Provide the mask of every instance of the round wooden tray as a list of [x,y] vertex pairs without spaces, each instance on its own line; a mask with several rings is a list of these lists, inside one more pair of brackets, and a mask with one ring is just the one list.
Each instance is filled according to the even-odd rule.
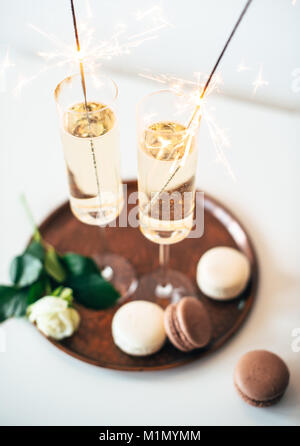
[[[168,341],[161,351],[148,357],[131,357],[120,351],[113,343],[111,332],[111,324],[112,318],[118,306],[107,310],[96,311],[78,306],[81,317],[80,329],[71,337],[59,342],[48,340],[54,345],[65,352],[83,361],[99,366],[119,370],[149,371],[171,368],[193,361],[221,347],[241,326],[253,305],[257,289],[258,277],[258,267],[255,253],[251,242],[245,230],[234,216],[219,203],[209,196],[205,195],[204,235],[200,238],[189,238],[171,247],[170,267],[183,272],[195,283],[197,261],[206,250],[219,245],[235,247],[244,252],[251,262],[251,278],[247,288],[239,298],[226,302],[217,302],[205,297],[199,292],[199,297],[204,303],[209,312],[213,326],[213,340],[206,349],[196,350],[190,353],[184,353],[176,350]],[[72,215],[68,203],[64,203],[57,209],[41,224],[40,229],[43,236],[50,243],[61,253],[70,251],[79,253],[83,255],[92,256],[101,251],[99,228],[83,224]],[[118,222],[115,227],[106,227],[107,246],[110,251],[123,255],[132,262],[138,276],[155,269],[158,265],[158,246],[145,238],[138,228],[126,227],[119,227]],[[126,181],[128,194],[137,190],[137,181]],[[128,212],[135,205],[128,204]]]

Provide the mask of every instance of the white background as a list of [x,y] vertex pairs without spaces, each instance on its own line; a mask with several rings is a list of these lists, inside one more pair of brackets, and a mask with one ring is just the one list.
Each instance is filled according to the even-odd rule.
[[[219,125],[227,131],[230,141],[226,154],[236,178],[235,182],[222,163],[217,162],[215,150],[205,124],[201,128],[198,186],[222,201],[237,214],[251,235],[259,257],[261,277],[256,305],[243,328],[224,348],[204,360],[170,371],[151,373],[128,373],[105,370],[84,364],[63,354],[41,337],[27,321],[11,320],[2,325],[0,335],[6,337],[6,351],[0,354],[0,424],[47,424],[150,425],[161,424],[194,425],[229,425],[300,424],[300,354],[292,351],[292,330],[300,325],[300,264],[299,161],[299,105],[300,93],[293,83],[293,71],[299,66],[299,34],[300,4],[293,6],[290,0],[254,0],[220,68],[224,83],[222,93],[209,98]],[[54,86],[70,71],[68,66],[52,68],[27,84],[17,97],[13,91],[20,76],[30,77],[45,66],[36,51],[53,51],[54,45],[28,27],[28,22],[38,26],[65,42],[73,43],[69,5],[68,1],[14,1],[2,3],[0,23],[0,63],[8,44],[13,65],[0,78],[1,165],[0,180],[1,231],[0,276],[2,283],[9,281],[7,272],[10,259],[22,250],[31,230],[18,201],[19,193],[25,192],[38,222],[67,197],[67,188],[53,96]],[[168,1],[160,3],[174,27],[161,30],[158,39],[146,42],[131,53],[103,62],[103,70],[112,75],[120,87],[120,105],[122,172],[124,178],[136,178],[135,104],[145,94],[161,86],[136,74],[148,70],[155,73],[168,73],[192,79],[195,71],[208,72],[244,3],[238,0]],[[242,354],[253,348],[266,348],[278,353],[286,360],[291,372],[291,382],[284,399],[276,406],[266,409],[251,408],[241,401],[233,388],[232,376],[235,363]],[[127,36],[141,31],[141,24],[135,20],[135,12],[154,6],[154,1],[95,1],[89,2],[94,15],[90,22],[96,29],[97,39],[109,38],[117,22],[128,23]],[[253,82],[260,67],[268,85],[262,87],[253,96]],[[82,21],[87,18],[87,2],[76,0]],[[252,69],[238,74],[237,66],[242,61]]]

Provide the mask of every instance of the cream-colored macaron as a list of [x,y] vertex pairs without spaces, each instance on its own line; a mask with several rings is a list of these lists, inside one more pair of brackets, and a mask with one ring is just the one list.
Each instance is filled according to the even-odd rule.
[[204,294],[214,299],[223,300],[231,299],[238,296],[245,288],[248,282],[250,275],[250,263],[247,257],[241,252],[233,248],[220,246],[208,250],[199,260],[197,268],[197,282],[200,289]]
[[152,302],[139,300],[128,303],[120,307],[113,317],[112,326],[112,334],[114,342],[121,350],[130,355],[137,356],[144,356],[152,354],[156,352],[161,348],[165,341],[166,337],[164,326],[164,312],[160,306]]

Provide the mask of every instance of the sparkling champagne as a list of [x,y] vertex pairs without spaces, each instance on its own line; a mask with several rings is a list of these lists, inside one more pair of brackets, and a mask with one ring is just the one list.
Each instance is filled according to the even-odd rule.
[[119,145],[119,133],[118,122],[114,113],[109,107],[97,102],[88,102],[86,110],[84,103],[77,103],[67,109],[64,115],[64,120],[61,135],[69,182],[70,194],[70,202],[72,211],[78,219],[85,223],[93,225],[104,225],[114,220],[119,214],[123,205],[123,193],[120,172]]
[[185,126],[179,123],[163,121],[152,124],[142,134],[138,149],[139,177],[139,208],[140,228],[144,235],[152,241],[161,244],[172,244],[183,240],[191,230],[193,223],[193,219],[195,188],[195,174],[197,162],[197,151],[195,147],[195,137],[189,134]]

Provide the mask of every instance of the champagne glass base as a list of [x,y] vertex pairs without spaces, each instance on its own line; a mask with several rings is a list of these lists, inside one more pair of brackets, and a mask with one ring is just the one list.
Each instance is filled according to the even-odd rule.
[[100,269],[103,277],[114,285],[114,286],[119,292],[121,296],[118,302],[120,302],[126,299],[132,295],[135,291],[137,287],[138,283],[136,276],[135,271],[131,263],[125,258],[117,254],[112,253],[108,253],[102,254],[98,254],[93,257]]
[[138,286],[134,296],[135,299],[142,300],[149,300],[157,303],[164,308],[171,303],[178,302],[182,297],[198,295],[195,287],[188,277],[182,273],[178,271],[170,269],[165,270],[159,269],[151,273],[145,275],[140,278]]

